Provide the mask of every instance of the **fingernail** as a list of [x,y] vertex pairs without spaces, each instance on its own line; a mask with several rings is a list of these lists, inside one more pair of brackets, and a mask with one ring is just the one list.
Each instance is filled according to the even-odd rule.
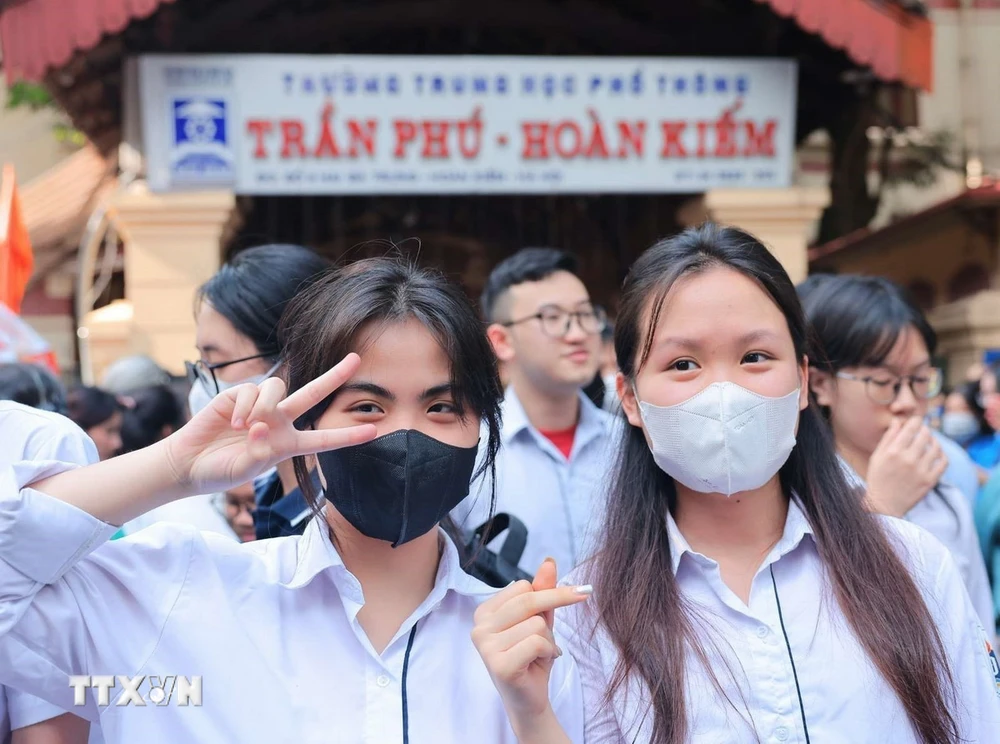
[[552,563],[554,566],[556,563],[555,559],[552,557],[546,557],[543,561],[543,563]]
[[563,652],[561,648],[557,646],[556,648],[557,652],[556,657],[557,655],[557,658],[561,657],[563,654]]
[[244,423],[242,419],[235,419],[233,423],[233,427],[238,429],[243,427]]
[[593,585],[582,585],[574,588],[574,593],[581,595],[593,595]]

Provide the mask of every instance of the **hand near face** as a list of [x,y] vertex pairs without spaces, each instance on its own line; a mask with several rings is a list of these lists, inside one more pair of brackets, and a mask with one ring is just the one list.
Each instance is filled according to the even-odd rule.
[[947,458],[931,431],[918,416],[908,420],[894,419],[870,458],[867,481],[869,503],[874,510],[891,516],[902,517],[939,482],[948,466]]

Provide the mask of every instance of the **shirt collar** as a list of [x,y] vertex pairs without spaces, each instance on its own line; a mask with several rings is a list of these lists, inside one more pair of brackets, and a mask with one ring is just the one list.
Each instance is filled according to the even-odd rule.
[[[313,517],[297,544],[297,564],[288,588],[294,589],[306,586],[320,573],[329,570],[347,573],[347,568],[331,540],[325,519]],[[481,597],[490,595],[498,591],[465,572],[462,567],[458,550],[451,538],[442,529],[438,528],[443,547],[432,595],[439,595],[441,599],[450,590],[466,596]]]
[[837,459],[843,474],[849,485],[858,488],[866,488],[866,483],[853,467],[841,456],[837,454]]
[[[813,535],[813,530],[800,506],[797,495],[789,500],[788,510],[782,535],[765,561],[765,565],[779,559],[796,548],[807,535]],[[715,561],[693,550],[679,529],[672,515],[668,511],[667,518],[667,529],[671,552],[672,569],[676,575],[683,555],[688,554],[691,559],[703,565],[711,564],[715,565]]]
[[[580,402],[580,415],[576,430],[576,437],[582,445],[606,432],[612,418],[608,413],[597,407],[581,390],[578,394]],[[515,391],[513,385],[509,385],[505,392],[503,407],[503,416],[502,437],[503,443],[507,444],[522,431],[528,430],[538,431],[531,424],[522,404]]]

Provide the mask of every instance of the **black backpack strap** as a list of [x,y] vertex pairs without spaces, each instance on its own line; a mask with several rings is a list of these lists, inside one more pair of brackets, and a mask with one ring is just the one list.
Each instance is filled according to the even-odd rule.
[[507,513],[499,513],[494,515],[493,519],[482,524],[473,531],[473,542],[486,545],[506,531],[507,537],[498,555],[513,566],[518,566],[526,546],[528,531],[524,523],[516,517]]
[[[532,577],[518,567],[527,539],[527,529],[523,522],[509,514],[501,513],[495,515],[492,520],[483,523],[476,528],[466,545],[466,549],[473,558],[473,564],[466,570],[474,576],[494,587],[501,588],[516,580],[526,579],[530,581]],[[486,545],[505,532],[507,537],[499,553],[490,550]]]

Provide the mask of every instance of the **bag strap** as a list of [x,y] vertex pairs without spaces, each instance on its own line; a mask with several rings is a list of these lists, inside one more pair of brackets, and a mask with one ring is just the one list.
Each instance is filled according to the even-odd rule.
[[509,533],[498,555],[512,566],[518,566],[526,545],[528,530],[524,523],[516,517],[507,513],[496,513],[492,519],[478,526],[473,533],[472,544],[477,543],[486,545],[505,532]]

